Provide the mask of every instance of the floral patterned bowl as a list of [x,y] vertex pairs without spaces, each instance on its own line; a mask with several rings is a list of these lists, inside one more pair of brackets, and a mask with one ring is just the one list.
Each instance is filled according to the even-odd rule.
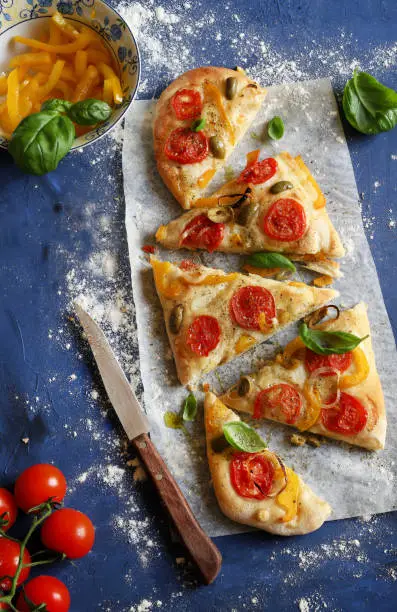
[[[83,147],[97,140],[110,131],[122,118],[130,106],[138,88],[140,72],[140,59],[137,44],[133,34],[126,23],[114,9],[101,0],[0,0],[0,74],[8,69],[10,59],[18,53],[26,52],[26,47],[20,45],[16,46],[12,39],[16,35],[32,37],[38,36],[41,31],[48,25],[49,18],[57,10],[70,20],[84,23],[100,34],[119,67],[124,99],[122,104],[116,107],[110,119],[91,131],[77,138],[73,145],[72,150]],[[0,133],[0,148],[6,149],[8,142]]]

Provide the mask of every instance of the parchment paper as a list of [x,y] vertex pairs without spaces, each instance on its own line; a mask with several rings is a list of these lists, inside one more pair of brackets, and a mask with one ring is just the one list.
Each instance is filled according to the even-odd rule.
[[[309,447],[292,447],[285,439],[294,430],[264,421],[261,431],[270,448],[280,453],[287,463],[297,471],[315,491],[329,502],[334,510],[331,520],[383,512],[397,508],[397,489],[394,482],[395,464],[397,452],[393,439],[396,429],[397,365],[395,343],[383,300],[374,263],[363,229],[356,184],[349,154],[330,81],[324,79],[270,88],[262,109],[244,140],[237,148],[228,162],[237,173],[245,166],[245,153],[260,146],[262,157],[286,150],[294,155],[301,154],[325,192],[328,210],[347,250],[347,255],[342,261],[343,278],[334,284],[341,294],[339,302],[346,307],[363,300],[368,304],[375,352],[386,400],[388,423],[386,450],[376,454],[331,441],[316,449]],[[145,408],[150,421],[153,440],[178,481],[199,521],[210,535],[214,537],[248,530],[228,520],[220,512],[209,483],[210,477],[206,457],[201,401],[198,421],[187,425],[190,435],[165,427],[163,419],[166,410],[178,411],[187,393],[178,383],[164,325],[162,311],[155,289],[151,272],[141,250],[142,245],[154,241],[154,234],[158,226],[181,214],[182,210],[163,184],[157,172],[153,158],[152,131],[153,101],[136,101],[126,121],[123,154],[123,163],[126,204],[126,222],[134,297],[135,301]],[[296,334],[296,325],[277,335],[277,340],[262,345],[218,369],[219,378],[213,374],[206,377],[216,391],[220,391],[220,383],[226,388],[237,380],[241,373],[255,369],[259,359],[273,355],[278,342],[283,345]],[[203,263],[228,270],[241,268],[239,257],[220,254],[187,254],[191,257],[200,258]],[[283,117],[285,124],[285,136],[280,142],[260,141],[266,121],[276,114]],[[179,261],[187,252],[160,251],[160,257]],[[211,190],[226,180],[222,171],[211,186]]]

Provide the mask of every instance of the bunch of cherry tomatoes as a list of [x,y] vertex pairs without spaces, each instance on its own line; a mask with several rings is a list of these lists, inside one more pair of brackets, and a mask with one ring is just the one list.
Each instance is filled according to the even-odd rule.
[[[0,610],[12,610],[20,612],[28,612],[41,609],[46,612],[68,612],[70,605],[70,594],[65,584],[56,578],[44,575],[36,577],[24,584],[28,578],[33,561],[26,545],[36,527],[41,527],[41,542],[48,549],[58,554],[60,558],[76,559],[85,556],[93,547],[95,536],[94,526],[88,516],[77,510],[60,507],[66,494],[67,484],[63,473],[53,465],[45,464],[37,464],[28,468],[20,475],[15,484],[14,495],[4,488],[0,488]],[[16,521],[18,509],[33,516],[32,527],[23,541],[16,540],[7,533]],[[49,560],[39,561],[33,565],[46,564]],[[23,584],[22,589],[16,594],[16,588]]]

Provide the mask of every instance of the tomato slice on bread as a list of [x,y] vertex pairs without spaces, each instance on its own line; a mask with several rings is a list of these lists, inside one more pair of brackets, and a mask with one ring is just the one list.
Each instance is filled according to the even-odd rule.
[[301,412],[302,404],[302,399],[300,393],[291,384],[281,383],[272,386],[260,392],[255,400],[253,417],[258,419],[263,417],[272,418],[287,424],[294,424],[297,420]]
[[207,136],[201,131],[196,132],[188,128],[181,127],[174,130],[170,133],[164,147],[164,153],[169,159],[183,165],[186,164],[191,164],[203,161],[207,157],[209,150],[209,145]]
[[208,356],[210,352],[216,348],[220,340],[221,332],[220,326],[216,318],[208,315],[202,315],[197,317],[196,317],[189,327],[187,333],[187,343],[193,352],[199,356]]
[[291,198],[283,198],[274,202],[270,207],[265,216],[263,226],[264,233],[272,239],[282,242],[291,242],[299,240],[305,234],[307,225],[306,216],[303,206],[297,201]]
[[269,494],[271,490],[273,482],[275,469],[271,461],[259,453],[236,452],[233,455],[230,465],[230,476],[232,484],[236,492],[242,497],[261,500],[266,498]]
[[262,287],[256,286],[249,286],[241,288],[235,292],[230,302],[230,310],[232,318],[239,326],[248,329],[261,330],[260,319],[260,314],[264,312],[266,324],[271,325],[273,320],[276,316],[276,308],[274,298],[270,291]]
[[261,184],[267,181],[274,176],[277,171],[277,161],[273,158],[266,158],[266,159],[249,164],[247,166],[241,173],[237,180],[237,183],[242,183]]
[[206,215],[202,214],[194,217],[186,226],[182,233],[181,245],[196,248],[204,249],[211,253],[219,247],[223,239],[225,226],[223,223],[217,223],[210,220]]
[[352,436],[361,432],[366,426],[368,416],[365,408],[361,402],[355,397],[342,391],[340,397],[338,408],[323,409],[321,415],[322,423],[327,430],[343,435]]
[[320,355],[306,348],[305,355],[305,368],[311,373],[323,368],[328,368],[330,372],[325,372],[321,373],[321,376],[330,376],[336,370],[343,374],[352,364],[352,352],[343,353],[343,354]]
[[173,97],[171,103],[177,119],[181,120],[197,118],[201,114],[203,105],[199,91],[184,88],[177,91]]

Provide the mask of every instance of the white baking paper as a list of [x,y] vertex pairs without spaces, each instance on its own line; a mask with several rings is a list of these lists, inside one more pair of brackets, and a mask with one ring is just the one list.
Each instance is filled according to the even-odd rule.
[[[393,437],[396,431],[397,409],[397,364],[395,343],[383,300],[374,263],[363,229],[356,184],[349,154],[330,81],[324,79],[270,88],[262,109],[242,143],[237,147],[228,163],[237,173],[245,166],[245,154],[252,149],[261,148],[261,157],[287,150],[294,155],[301,154],[325,192],[328,210],[348,252],[341,264],[344,277],[334,284],[341,294],[339,302],[346,307],[363,300],[369,305],[369,316],[372,327],[372,338],[387,404],[388,432],[385,452],[373,453],[331,441],[317,449],[309,447],[292,447],[285,438],[294,430],[278,424],[264,422],[260,430],[264,438],[270,438],[269,447],[279,453],[304,479],[314,490],[333,506],[333,520],[397,509],[397,488],[393,479],[397,452]],[[144,403],[151,425],[152,438],[177,480],[202,526],[212,537],[245,531],[245,527],[233,523],[220,514],[211,486],[206,456],[201,400],[198,421],[187,425],[189,434],[166,427],[163,419],[165,411],[178,411],[187,393],[178,383],[165,329],[161,307],[155,289],[151,271],[140,248],[147,243],[154,243],[154,234],[158,226],[181,214],[182,210],[166,188],[157,172],[153,156],[152,135],[152,120],[155,101],[135,101],[126,121],[123,154],[124,181],[126,204],[126,220],[133,290],[136,308],[142,379],[144,388]],[[213,373],[205,378],[220,392],[220,380],[225,389],[238,380],[240,373],[252,371],[260,358],[271,356],[275,350],[274,344],[266,343],[218,369],[219,379]],[[222,254],[188,254],[189,258],[200,258],[203,263],[228,270],[241,268],[239,257]],[[279,114],[285,122],[285,135],[280,142],[260,141],[266,121]],[[297,333],[294,327],[277,335],[277,341],[282,345]],[[160,257],[179,261],[188,253],[160,251]],[[226,180],[222,171],[211,186],[211,190]]]

